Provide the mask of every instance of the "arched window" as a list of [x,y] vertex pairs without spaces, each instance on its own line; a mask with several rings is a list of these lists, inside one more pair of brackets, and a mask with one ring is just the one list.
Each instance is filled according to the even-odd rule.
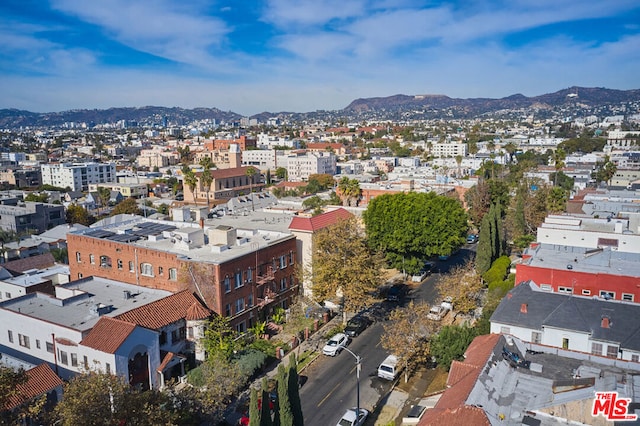
[[149,263],[141,263],[140,266],[140,271],[141,275],[149,276],[152,277],[154,276],[153,271],[153,266]]

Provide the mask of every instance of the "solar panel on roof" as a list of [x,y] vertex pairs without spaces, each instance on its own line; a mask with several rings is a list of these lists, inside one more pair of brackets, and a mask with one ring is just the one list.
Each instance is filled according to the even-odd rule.
[[96,238],[103,238],[115,235],[113,232],[98,229],[90,232],[85,235],[90,236]]
[[118,235],[113,235],[107,238],[108,239],[112,241],[121,242],[131,242],[136,241],[140,239],[140,237],[136,235],[124,234],[116,234]]

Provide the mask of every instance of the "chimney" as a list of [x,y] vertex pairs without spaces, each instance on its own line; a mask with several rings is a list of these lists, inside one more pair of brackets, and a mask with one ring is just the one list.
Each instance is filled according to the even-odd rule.
[[513,297],[512,293],[507,293],[507,299],[511,299]]
[[521,305],[520,312],[524,314],[526,314],[528,312],[527,307],[528,309],[528,305],[526,303],[522,303]]
[[610,328],[610,320],[609,318],[605,316],[606,317],[602,317],[601,323],[601,327],[604,328]]

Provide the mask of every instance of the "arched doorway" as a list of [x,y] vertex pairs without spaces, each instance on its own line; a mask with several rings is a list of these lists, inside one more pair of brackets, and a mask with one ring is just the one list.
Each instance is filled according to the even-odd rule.
[[150,390],[149,376],[148,355],[147,353],[136,352],[134,356],[129,358],[128,368],[129,374],[129,382],[131,386],[144,390]]

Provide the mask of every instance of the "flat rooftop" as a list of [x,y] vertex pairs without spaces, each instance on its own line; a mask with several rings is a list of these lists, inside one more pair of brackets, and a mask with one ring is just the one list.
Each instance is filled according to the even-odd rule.
[[[175,254],[181,258],[216,264],[223,263],[233,259],[238,258],[283,241],[295,238],[291,233],[274,230],[262,229],[262,224],[266,223],[264,218],[254,221],[252,227],[239,227],[241,220],[231,219],[227,221],[214,219],[206,220],[203,227],[193,222],[160,221],[137,216],[133,216],[123,221],[111,223],[100,227],[74,231],[69,235],[79,235],[122,243]],[[291,218],[284,216],[277,216],[269,219],[279,226],[288,227]],[[229,233],[228,239],[223,243],[215,243],[213,235],[220,235]],[[245,219],[243,224],[250,225]]]
[[38,292],[2,302],[0,308],[16,312],[31,317],[83,332],[91,329],[102,315],[114,317],[128,311],[164,298],[173,293],[167,291],[152,289],[97,277],[90,277],[56,286],[56,297]]
[[56,275],[62,275],[69,276],[69,265],[56,265],[51,267],[43,269],[39,269],[31,271],[25,271],[25,273],[21,275],[1,280],[3,282],[14,285],[27,288],[33,285],[39,284],[49,280]]
[[613,275],[622,275],[636,277],[640,277],[640,256],[636,253],[613,251],[608,248],[602,249],[590,249],[581,247],[547,244],[541,243],[535,248],[528,248],[524,254],[532,256],[527,259],[523,259],[521,263],[542,268],[559,269],[570,269],[574,271],[593,273],[605,273]]

